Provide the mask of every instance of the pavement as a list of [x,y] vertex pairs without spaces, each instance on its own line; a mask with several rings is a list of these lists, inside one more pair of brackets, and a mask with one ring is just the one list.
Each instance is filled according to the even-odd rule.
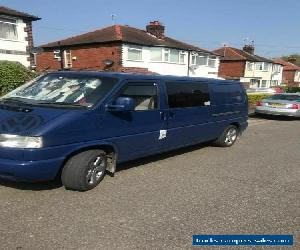
[[[293,234],[295,243],[290,249],[300,249],[299,241],[300,221],[300,120],[273,118],[250,118],[249,127],[237,143],[232,148],[221,148],[203,144],[120,165],[115,177],[107,176],[97,188],[86,193],[67,191],[56,182],[29,184],[0,182],[0,235],[1,249],[161,249],[195,249],[191,246],[193,234]],[[257,249],[288,249],[283,247],[257,247]],[[227,247],[207,247],[204,249],[232,249]],[[255,249],[248,246],[241,249]]]

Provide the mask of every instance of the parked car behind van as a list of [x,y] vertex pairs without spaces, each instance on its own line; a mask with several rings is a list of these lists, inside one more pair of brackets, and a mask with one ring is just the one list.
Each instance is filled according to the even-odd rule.
[[115,73],[85,72],[56,72],[48,74],[13,91],[0,99],[0,178],[18,181],[39,181],[55,179],[58,175],[67,189],[84,191],[94,188],[104,178],[106,171],[114,173],[118,163],[207,141],[212,141],[221,146],[228,147],[233,145],[243,130],[247,128],[248,109],[247,98],[244,88],[239,82],[200,78],[142,75]]
[[279,94],[276,94],[268,97],[256,103],[256,106],[255,113],[260,114],[283,116],[300,117],[300,93],[283,93]]

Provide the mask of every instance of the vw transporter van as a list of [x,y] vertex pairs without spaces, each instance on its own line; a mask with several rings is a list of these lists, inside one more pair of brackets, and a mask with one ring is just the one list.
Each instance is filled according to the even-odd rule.
[[96,187],[104,177],[106,172],[114,173],[118,163],[191,145],[210,141],[220,146],[229,147],[233,145],[243,130],[247,128],[248,108],[247,97],[243,86],[240,82],[201,78],[95,72],[61,72],[49,73],[14,90],[0,99],[0,178],[16,181],[41,181],[54,179],[59,176],[67,189],[85,191]]

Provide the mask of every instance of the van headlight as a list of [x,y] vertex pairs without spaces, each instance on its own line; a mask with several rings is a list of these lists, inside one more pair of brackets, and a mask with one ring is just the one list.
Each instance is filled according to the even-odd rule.
[[43,146],[43,142],[42,137],[33,137],[14,135],[4,134],[0,134],[0,147],[17,148],[40,148]]

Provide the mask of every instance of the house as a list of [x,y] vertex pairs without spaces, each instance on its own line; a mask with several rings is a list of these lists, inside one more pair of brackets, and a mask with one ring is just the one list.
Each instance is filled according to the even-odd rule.
[[64,69],[87,70],[104,70],[130,72],[154,73],[167,75],[190,76],[197,76],[214,78],[218,78],[219,56],[209,51],[165,36],[165,28],[159,21],[149,22],[145,30],[122,25],[115,25],[87,33],[72,37],[59,41],[49,43],[41,46],[44,51],[37,55],[37,67],[39,71]]
[[262,57],[254,54],[255,47],[252,43],[251,45],[245,45],[242,50],[236,48],[224,46],[224,47],[217,49],[212,52],[217,53],[222,57],[220,63],[219,72],[219,76],[226,79],[237,80],[243,82],[246,88],[267,88],[273,86],[279,86],[282,82],[282,75],[283,67],[281,63],[274,62],[273,60]]
[[34,55],[30,52],[33,47],[32,22],[41,19],[38,17],[2,6],[0,6],[0,60],[16,61],[21,63],[27,67],[34,67],[35,64],[34,59]]
[[287,61],[285,61],[281,59],[275,59],[274,61],[283,65],[283,83],[287,85],[288,86],[296,87],[300,87],[300,67],[294,64],[295,60],[295,58],[291,57],[287,59],[289,60]]

